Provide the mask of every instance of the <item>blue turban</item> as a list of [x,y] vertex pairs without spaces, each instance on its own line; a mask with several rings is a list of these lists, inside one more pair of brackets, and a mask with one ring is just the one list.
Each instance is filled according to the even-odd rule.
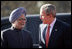
[[26,15],[26,9],[22,7],[20,7],[16,9],[11,12],[9,19],[10,23],[12,23],[18,19],[23,13],[25,17]]

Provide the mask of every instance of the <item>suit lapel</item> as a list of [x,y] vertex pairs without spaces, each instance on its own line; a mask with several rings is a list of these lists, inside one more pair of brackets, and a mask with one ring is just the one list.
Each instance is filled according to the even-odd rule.
[[58,26],[58,22],[57,19],[52,30],[49,40],[49,44],[47,45],[52,45],[53,43],[52,42],[54,41],[59,30]]
[[57,19],[52,30],[49,40],[49,45],[51,45],[55,42],[54,41],[58,39],[58,36],[59,38],[62,34],[62,25],[61,25],[59,20]]

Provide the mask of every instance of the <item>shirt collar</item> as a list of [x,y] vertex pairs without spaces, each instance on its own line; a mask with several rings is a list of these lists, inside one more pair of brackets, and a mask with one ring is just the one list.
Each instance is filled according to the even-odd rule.
[[[50,27],[53,27],[56,21],[56,17],[54,20],[50,25]],[[45,27],[49,25],[50,24],[42,24],[44,23],[40,24],[40,26]]]
[[54,25],[56,21],[56,17],[54,20],[50,25],[50,26],[54,26]]
[[11,25],[11,29],[14,30],[21,31],[21,29],[17,29],[12,26]]

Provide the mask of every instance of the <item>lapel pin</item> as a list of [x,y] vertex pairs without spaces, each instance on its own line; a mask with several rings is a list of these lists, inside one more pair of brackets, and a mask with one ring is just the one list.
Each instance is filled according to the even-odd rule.
[[54,30],[57,31],[57,29]]

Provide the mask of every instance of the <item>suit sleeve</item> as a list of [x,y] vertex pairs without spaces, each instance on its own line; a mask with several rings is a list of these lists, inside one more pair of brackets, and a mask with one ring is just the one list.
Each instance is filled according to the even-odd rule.
[[65,48],[71,48],[71,27],[69,26],[67,27],[66,28],[64,34],[64,40]]
[[1,31],[1,48],[7,48],[7,35],[5,34],[6,33]]

